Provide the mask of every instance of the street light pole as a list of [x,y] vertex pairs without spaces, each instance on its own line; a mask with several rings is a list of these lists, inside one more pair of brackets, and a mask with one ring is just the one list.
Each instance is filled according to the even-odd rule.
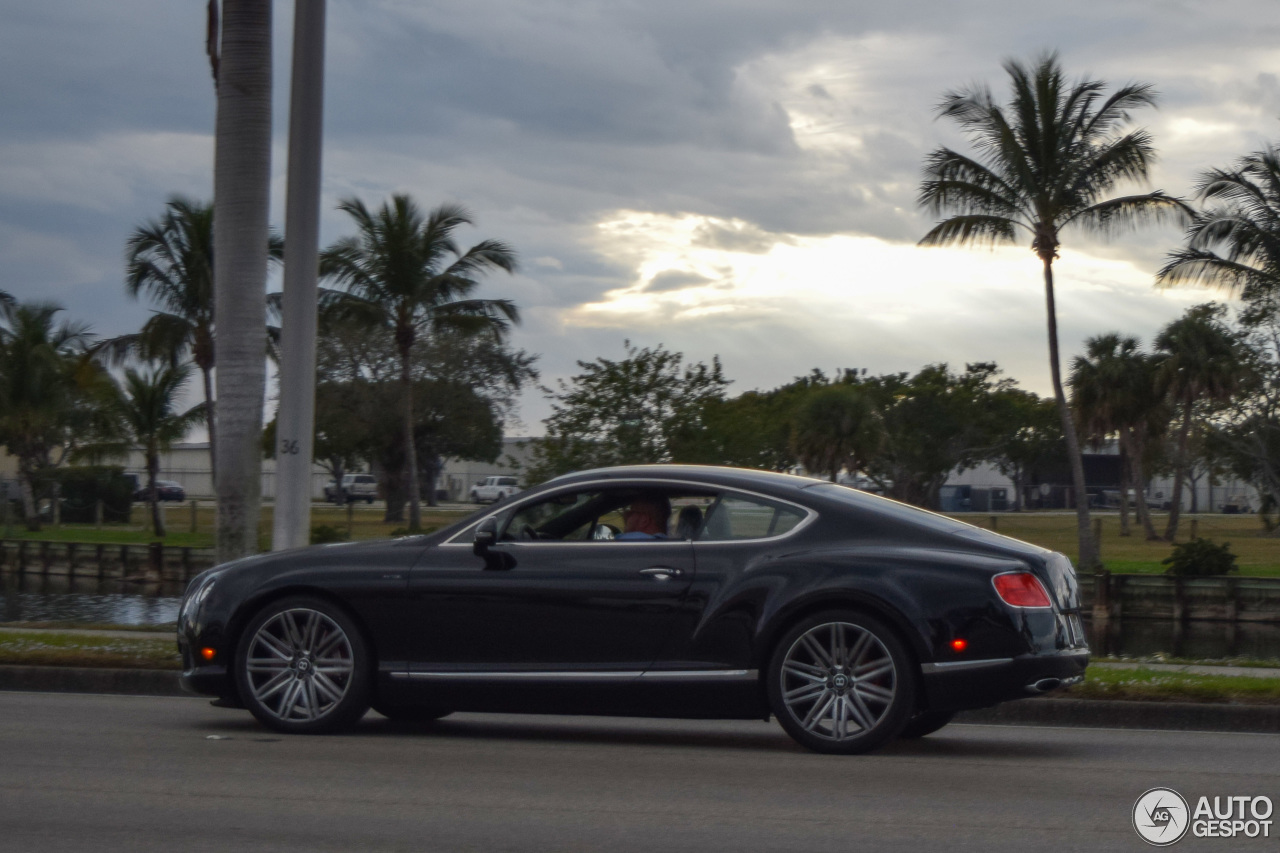
[[317,314],[318,244],[322,138],[324,53],[326,0],[296,0],[294,25],[283,285],[281,352],[276,456],[277,468],[273,525],[273,551],[309,544],[310,528]]

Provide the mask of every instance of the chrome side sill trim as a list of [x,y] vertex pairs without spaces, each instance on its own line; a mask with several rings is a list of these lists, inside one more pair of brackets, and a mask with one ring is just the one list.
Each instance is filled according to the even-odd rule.
[[439,680],[500,680],[523,681],[545,680],[552,681],[575,680],[629,680],[642,679],[646,681],[727,680],[758,680],[758,670],[734,670],[617,671],[416,671],[391,673],[392,678]]
[[411,671],[395,673],[396,678],[442,680],[631,680],[642,676],[642,671],[491,671]]
[[928,674],[960,670],[993,667],[1013,663],[1013,658],[990,659],[961,661],[950,661],[931,663],[925,663],[921,665],[921,673]]
[[741,670],[693,670],[647,671],[642,674],[641,678],[645,681],[670,680],[676,681],[705,679],[706,680],[758,680],[758,670]]

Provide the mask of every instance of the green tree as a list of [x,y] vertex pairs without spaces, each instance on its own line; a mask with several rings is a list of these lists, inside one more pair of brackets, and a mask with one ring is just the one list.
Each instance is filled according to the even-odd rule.
[[1001,473],[1010,478],[1015,488],[1015,510],[1025,510],[1025,493],[1034,472],[1039,469],[1065,467],[1061,424],[1054,401],[1041,399],[1034,393],[1014,388],[1007,388],[994,395],[997,436],[989,459]]
[[878,449],[884,438],[882,419],[870,395],[851,385],[833,385],[813,390],[800,405],[793,422],[792,443],[796,454],[807,470],[828,474],[831,482],[835,483],[842,468],[854,476],[865,465],[868,458]]
[[[410,530],[419,530],[421,523],[419,474],[414,435],[416,421],[412,364],[416,346],[432,335],[447,331],[484,335],[500,341],[520,315],[510,300],[472,298],[482,275],[493,270],[514,271],[517,265],[515,250],[498,240],[485,240],[462,252],[452,235],[460,226],[473,224],[469,214],[460,206],[445,203],[424,216],[409,195],[397,195],[372,212],[358,199],[347,199],[338,206],[355,220],[358,235],[338,240],[321,254],[321,272],[346,290],[332,304],[344,317],[381,328],[393,340],[400,363],[402,431],[409,480]],[[428,498],[434,504],[434,492]]]
[[214,293],[216,379],[217,509],[216,536],[219,563],[257,552],[261,503],[261,442],[266,373],[261,340],[266,323],[265,290],[268,262],[268,222],[271,169],[272,25],[270,0],[223,0],[221,38],[209,35],[216,67],[217,99],[214,177]]
[[1165,286],[1188,284],[1219,286],[1242,298],[1256,310],[1274,310],[1274,299],[1280,295],[1280,149],[1272,146],[1243,157],[1229,168],[1208,170],[1202,174],[1196,186],[1196,197],[1204,204],[1187,229],[1184,248],[1169,254],[1166,265],[1158,272],[1158,283]]
[[903,373],[867,377],[858,380],[857,386],[874,400],[883,422],[883,440],[867,460],[865,469],[869,477],[895,499],[923,506],[938,507],[940,489],[952,471],[972,467],[993,454],[1000,439],[1000,423],[994,403],[1002,392],[1012,387],[1012,380],[998,378],[999,371],[994,363],[969,364],[961,375],[951,372],[946,364],[928,365],[913,376]]
[[163,515],[161,511],[156,481],[158,476],[160,454],[169,450],[174,442],[180,441],[195,426],[205,422],[207,410],[203,403],[181,413],[176,406],[191,373],[188,365],[166,365],[141,372],[130,368],[125,370],[123,383],[115,403],[115,413],[119,420],[121,432],[129,442],[143,451],[147,475],[147,497],[154,532],[157,536],[164,537],[166,533]]
[[722,399],[729,381],[724,378],[718,356],[708,365],[702,362],[685,365],[683,354],[657,347],[638,348],[625,341],[626,358],[619,360],[599,358],[592,362],[578,361],[581,373],[558,383],[558,390],[543,389],[552,403],[552,415],[545,420],[546,436],[533,448],[533,463],[525,476],[529,484],[571,471],[615,465],[673,462],[676,448],[694,445],[703,428],[702,415],[709,401]]
[[[175,195],[167,202],[164,215],[137,227],[126,244],[126,293],[135,299],[144,294],[157,307],[139,332],[114,338],[101,344],[117,363],[134,356],[146,361],[165,361],[175,366],[189,357],[201,374],[206,412],[215,412],[213,380],[215,349],[213,242],[213,205]],[[208,418],[211,469],[216,473],[216,424],[213,417]],[[283,241],[276,235],[269,236],[268,258],[279,261],[283,252]]]
[[1127,490],[1134,491],[1138,518],[1149,541],[1157,538],[1145,498],[1145,457],[1149,438],[1162,432],[1168,413],[1156,380],[1157,362],[1142,352],[1137,338],[1109,333],[1091,338],[1086,343],[1086,355],[1073,359],[1069,382],[1072,392],[1072,405],[1087,435],[1098,444],[1112,434],[1116,435],[1123,455],[1126,476],[1122,477],[1122,490],[1120,508],[1121,536],[1129,536]]
[[53,303],[0,302],[0,441],[17,461],[25,523],[31,531],[41,528],[37,509],[38,485],[46,473],[59,466],[76,449],[80,425],[85,426],[87,392],[101,371],[83,355],[91,336],[84,325],[56,319],[62,309]]
[[1154,341],[1155,348],[1162,356],[1159,373],[1160,385],[1177,409],[1179,418],[1174,456],[1174,480],[1170,513],[1165,534],[1166,541],[1174,541],[1179,523],[1184,482],[1190,464],[1189,443],[1197,407],[1220,405],[1230,400],[1244,378],[1242,370],[1244,362],[1239,336],[1221,321],[1226,307],[1210,303],[1189,307],[1184,315],[1165,326]]
[[1106,96],[1101,80],[1067,80],[1055,54],[1046,54],[1031,65],[1010,60],[1003,64],[1013,86],[1009,103],[1001,107],[986,87],[974,87],[945,94],[938,113],[956,122],[977,148],[973,157],[942,147],[928,155],[918,203],[937,215],[954,212],[927,233],[920,245],[993,244],[1028,239],[1043,268],[1051,377],[1071,467],[1076,502],[1080,565],[1091,568],[1098,559],[1090,528],[1081,450],[1061,377],[1053,270],[1064,228],[1073,226],[1105,234],[1134,225],[1140,218],[1186,212],[1182,202],[1159,191],[1108,198],[1116,185],[1145,179],[1156,152],[1145,130],[1125,130],[1133,110],[1155,104],[1154,90],[1147,84],[1131,83]]
[[1206,440],[1216,458],[1221,460],[1237,476],[1257,488],[1261,501],[1259,516],[1267,531],[1280,530],[1271,514],[1280,506],[1280,311],[1260,312],[1244,329],[1244,355],[1246,368],[1239,391],[1226,405],[1214,412]]

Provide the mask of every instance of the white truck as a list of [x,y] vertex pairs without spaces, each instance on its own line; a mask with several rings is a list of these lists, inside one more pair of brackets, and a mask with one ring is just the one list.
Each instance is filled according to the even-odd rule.
[[377,496],[377,479],[371,474],[355,474],[344,474],[340,493],[335,480],[331,479],[324,489],[326,500],[335,503],[341,503],[344,495],[347,503],[352,503],[361,500],[371,504]]
[[481,503],[500,502],[522,491],[517,478],[509,476],[489,476],[475,485],[471,490],[470,495],[471,503]]

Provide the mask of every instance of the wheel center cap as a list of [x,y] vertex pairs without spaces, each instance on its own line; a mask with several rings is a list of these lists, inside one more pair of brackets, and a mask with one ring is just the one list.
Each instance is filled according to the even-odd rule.
[[302,658],[297,661],[297,670],[300,672],[305,672],[309,670],[310,666],[310,661],[306,658]]
[[832,685],[836,690],[841,691],[845,690],[849,685],[849,680],[848,676],[842,673],[837,673],[832,679]]

